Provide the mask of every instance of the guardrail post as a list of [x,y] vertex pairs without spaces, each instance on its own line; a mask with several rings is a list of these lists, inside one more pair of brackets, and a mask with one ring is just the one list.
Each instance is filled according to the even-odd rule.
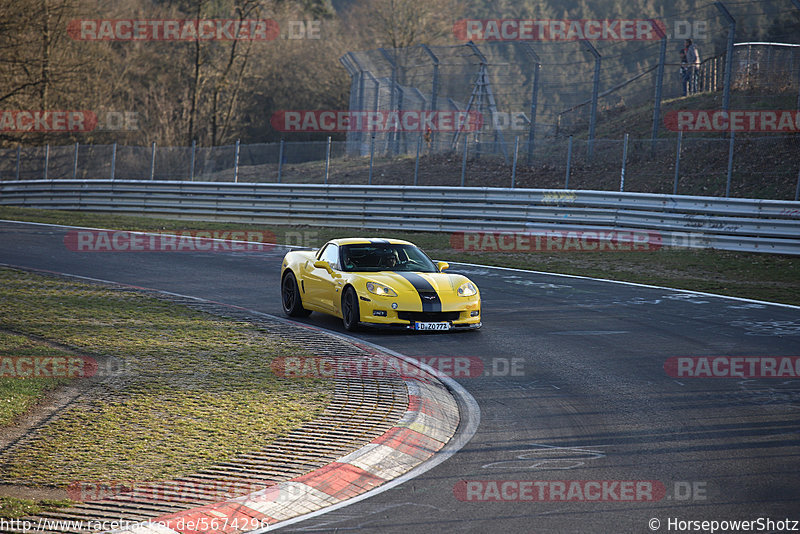
[[77,178],[78,152],[79,150],[79,144],[80,143],[76,142],[74,148],[73,165],[73,169],[72,178],[75,179]]
[[414,186],[418,186],[418,180],[419,166],[420,154],[422,142],[422,134],[420,133],[418,137],[417,147],[416,152],[416,158],[414,176]]
[[45,152],[44,173],[44,178],[46,181],[48,177],[49,155],[49,144],[46,144]]
[[373,169],[374,149],[376,136],[374,132],[371,134],[370,149],[369,172],[368,180],[368,184],[372,185]]
[[734,43],[736,27],[736,22],[722,2],[717,1],[713,3],[729,24],[728,38],[727,40],[723,95],[723,108],[726,112],[729,110],[732,75]]
[[115,179],[116,153],[117,155],[117,144],[116,142],[113,144],[112,153],[111,168],[110,179],[113,180]]
[[573,137],[571,134],[569,137],[568,147],[566,168],[565,189],[569,189],[569,181],[571,170],[571,164],[573,145]]
[[151,151],[151,159],[150,180],[154,180],[155,161],[156,153],[156,142],[152,142]]
[[240,154],[240,141],[238,138],[235,143],[234,171],[234,183],[238,183],[239,156]]
[[620,192],[624,192],[624,187],[626,167],[628,148],[629,134],[625,132],[624,136],[623,153],[623,157],[621,169],[620,184]]
[[327,139],[326,155],[325,168],[325,172],[324,183],[328,185],[329,175],[330,154],[331,152],[331,136],[328,136]]
[[15,178],[18,182],[20,179],[21,155],[21,145],[18,145],[17,149],[16,158],[16,163]]
[[278,172],[277,181],[279,183],[281,183],[282,177],[282,168],[284,152],[284,140],[282,137],[280,141],[279,152]]
[[515,136],[514,155],[513,160],[512,173],[511,184],[511,188],[515,188],[515,181],[518,156],[519,140],[519,136]]
[[463,160],[462,158],[461,186],[464,187],[465,183],[465,173],[467,160],[468,148],[468,137],[466,134],[464,137]]
[[192,140],[191,156],[190,161],[190,181],[193,181],[194,177],[195,158],[196,152],[196,140]]
[[725,197],[729,197],[732,177],[733,155],[734,151],[735,135],[735,131],[732,129],[730,133],[729,151],[728,158],[727,176]]
[[674,182],[673,189],[673,195],[677,195],[678,189],[680,162],[681,157],[682,139],[683,130],[678,130],[677,146],[675,164]]

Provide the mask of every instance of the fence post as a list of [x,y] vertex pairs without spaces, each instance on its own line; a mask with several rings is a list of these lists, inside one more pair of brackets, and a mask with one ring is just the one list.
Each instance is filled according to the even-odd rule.
[[[400,88],[398,82],[398,67],[396,62],[388,52],[383,48],[378,48],[391,67],[390,107],[390,112],[399,112]],[[391,148],[389,153],[397,156],[399,144],[399,132],[396,126],[387,134],[387,143],[391,138]]]
[[193,181],[194,177],[195,158],[196,152],[196,140],[192,140],[191,156],[190,161],[190,181]]
[[113,180],[115,179],[116,153],[117,155],[117,144],[116,142],[113,144],[112,153],[111,168],[110,179]]
[[733,55],[736,26],[736,22],[722,2],[717,1],[713,3],[715,6],[729,23],[729,27],[726,52],[726,57],[724,77],[723,100],[723,108],[726,112],[729,110],[731,85],[732,79]]
[[72,178],[75,179],[77,178],[78,152],[79,150],[79,143],[77,142],[76,141],[74,149],[73,164],[73,169]]
[[44,178],[46,181],[48,177],[49,155],[49,144],[46,144],[45,154],[44,171]]
[[418,180],[419,166],[420,154],[422,142],[422,133],[420,133],[418,137],[417,147],[416,154],[416,158],[414,176],[414,186],[418,186]]
[[728,158],[727,178],[726,183],[726,190],[725,197],[729,197],[732,177],[733,155],[734,151],[735,131],[732,129],[730,133],[729,151]]
[[156,151],[156,142],[152,142],[151,151],[151,160],[150,181],[154,180],[155,161]]
[[326,155],[325,168],[325,172],[324,183],[328,185],[329,175],[330,154],[331,150],[331,136],[328,136],[327,139]]
[[678,130],[677,146],[675,164],[674,182],[673,189],[673,195],[677,195],[679,178],[680,161],[681,157],[682,139],[683,130]]
[[519,136],[515,136],[514,155],[513,160],[512,173],[511,184],[511,188],[515,188],[515,181],[517,164],[518,158]]
[[623,157],[621,170],[620,181],[620,192],[624,192],[624,187],[626,167],[628,148],[629,134],[625,132],[624,136],[623,153]]
[[569,189],[569,181],[571,170],[571,164],[573,145],[573,136],[570,134],[569,139],[567,157],[566,172],[565,185],[565,189]]
[[794,200],[796,201],[800,200],[800,169],[798,172],[798,176],[796,189],[795,196]]
[[468,149],[468,145],[467,141],[468,139],[468,135],[464,135],[464,140],[463,157],[462,162],[461,183],[461,187],[464,187],[465,183],[465,174],[467,159]]
[[[798,111],[800,111],[800,66],[798,69],[798,84],[799,90],[798,88],[797,107]],[[799,10],[800,10],[800,0],[791,0],[795,7]],[[800,176],[798,179],[800,185]],[[795,199],[796,201],[797,199],[797,193]]]
[[[428,54],[432,61],[433,67],[432,81],[431,88],[430,111],[435,112],[438,110],[438,95],[440,86],[439,75],[439,59],[431,50],[427,45],[421,43],[420,47]],[[431,137],[430,146],[432,147],[436,137],[436,132],[431,131]]]
[[374,150],[375,140],[376,136],[374,132],[371,135],[370,147],[370,151],[369,170],[368,185],[372,185],[373,169]]
[[528,138],[527,159],[527,166],[532,166],[533,158],[533,153],[535,146],[535,131],[538,97],[539,81],[541,64],[539,56],[535,52],[529,43],[527,49],[534,59],[534,69],[533,84],[530,111],[530,118]]
[[655,98],[652,131],[652,145],[651,149],[654,153],[656,146],[656,142],[660,126],[661,101],[662,97],[664,72],[666,56],[667,36],[661,28],[657,20],[652,20],[651,24],[659,35],[661,39],[659,55],[659,63],[657,71],[657,76],[655,92]]
[[280,141],[279,152],[278,173],[277,182],[281,184],[282,176],[282,168],[284,152],[284,140],[282,137]]
[[238,183],[239,156],[240,154],[240,141],[238,138],[235,143],[235,147],[234,170],[234,183]]
[[595,58],[595,62],[593,82],[589,136],[588,143],[588,158],[591,159],[593,155],[593,147],[595,135],[596,121],[599,93],[599,81],[601,66],[601,56],[594,46],[587,40],[581,41],[587,46],[588,50],[592,53]]
[[21,145],[18,145],[17,149],[16,158],[16,165],[15,178],[18,182],[20,180],[20,176],[21,156]]

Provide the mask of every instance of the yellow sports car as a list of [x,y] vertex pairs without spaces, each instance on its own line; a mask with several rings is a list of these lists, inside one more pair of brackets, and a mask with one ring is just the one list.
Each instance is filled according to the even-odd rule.
[[333,239],[318,250],[288,252],[282,261],[281,293],[284,312],[291,317],[306,317],[314,310],[342,318],[346,329],[352,331],[362,325],[392,327],[426,331],[481,328],[481,305],[479,291],[475,284],[462,275],[443,273],[450,266],[444,262],[435,263],[421,250],[410,242],[392,239],[365,238]]

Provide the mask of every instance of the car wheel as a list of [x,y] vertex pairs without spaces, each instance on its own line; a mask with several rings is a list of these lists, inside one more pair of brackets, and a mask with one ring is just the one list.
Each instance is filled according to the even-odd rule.
[[360,313],[358,299],[355,291],[352,287],[348,287],[345,291],[342,298],[342,313],[344,326],[346,330],[351,331],[357,330],[360,317]]
[[289,271],[283,278],[281,289],[282,304],[284,313],[290,317],[306,317],[310,315],[311,311],[307,310],[303,307],[299,290],[294,274]]

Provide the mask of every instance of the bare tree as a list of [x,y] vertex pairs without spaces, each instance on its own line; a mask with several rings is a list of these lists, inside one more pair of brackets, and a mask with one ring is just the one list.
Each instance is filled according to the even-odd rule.
[[360,36],[364,47],[372,48],[379,47],[401,48],[421,44],[444,44],[453,42],[453,24],[460,16],[462,9],[455,0],[426,0],[421,2],[417,0],[358,0],[345,15],[347,25],[354,34]]

